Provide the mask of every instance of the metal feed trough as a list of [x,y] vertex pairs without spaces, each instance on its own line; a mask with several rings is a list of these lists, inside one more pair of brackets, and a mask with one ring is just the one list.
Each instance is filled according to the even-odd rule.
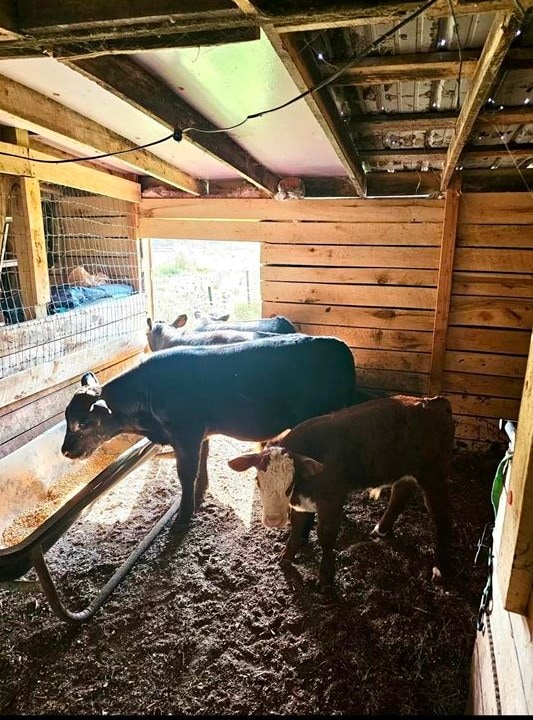
[[[84,610],[70,611],[63,605],[45,560],[45,554],[78,518],[84,509],[128,474],[160,450],[160,446],[143,439],[134,443],[134,436],[120,436],[105,444],[97,452],[100,456],[98,469],[104,467],[100,472],[94,473],[79,487],[80,468],[91,471],[90,459],[79,463],[63,457],[60,450],[65,431],[65,421],[51,428],[18,450],[0,460],[0,588],[35,591],[42,591],[56,615],[64,621],[84,621],[91,617],[102,605],[138,559],[145,552],[168,522],[179,511],[180,498],[176,501],[153,527]],[[67,484],[65,479],[78,477],[78,487],[50,505],[53,511],[35,526],[35,514],[33,530],[19,541],[5,542],[6,535],[22,517],[32,517],[33,508],[45,507],[51,488]],[[37,574],[38,582],[21,579],[32,567]]]

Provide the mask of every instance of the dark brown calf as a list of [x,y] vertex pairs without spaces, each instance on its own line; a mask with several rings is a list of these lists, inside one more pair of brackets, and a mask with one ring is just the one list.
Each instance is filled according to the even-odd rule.
[[421,398],[400,395],[386,398],[380,398],[307,420],[296,426],[282,438],[259,453],[251,453],[234,458],[227,463],[235,470],[242,471],[254,466],[258,469],[258,484],[263,506],[263,523],[268,526],[283,526],[288,522],[289,506],[291,511],[291,532],[282,559],[291,562],[307,537],[316,513],[318,538],[323,551],[318,580],[321,588],[333,585],[335,571],[334,548],[346,499],[351,491],[392,486],[388,506],[371,534],[382,537],[389,533],[417,483],[422,490],[426,506],[435,524],[436,532],[435,564],[432,577],[437,581],[448,564],[451,523],[451,506],[448,484],[454,436],[454,424],[449,401],[443,397]]

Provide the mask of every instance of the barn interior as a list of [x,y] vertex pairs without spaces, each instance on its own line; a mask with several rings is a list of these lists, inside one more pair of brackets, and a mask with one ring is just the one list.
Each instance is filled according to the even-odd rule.
[[359,385],[371,391],[445,396],[452,402],[458,449],[510,458],[494,529],[493,604],[488,633],[473,629],[469,713],[529,714],[533,704],[532,584],[533,472],[532,356],[533,292],[533,1],[525,0],[348,1],[196,0],[35,3],[28,0],[5,0],[0,5],[0,485],[10,486],[14,464],[47,474],[49,439],[62,422],[65,408],[85,371],[94,370],[103,383],[140,362],[145,350],[146,317],[154,314],[151,239],[259,241],[262,315],[282,314],[297,323],[302,333],[338,337],[352,348]]

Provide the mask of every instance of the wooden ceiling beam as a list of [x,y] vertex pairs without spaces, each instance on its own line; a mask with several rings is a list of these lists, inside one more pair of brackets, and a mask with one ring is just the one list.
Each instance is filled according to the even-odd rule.
[[179,26],[180,22],[191,25],[196,21],[206,21],[221,29],[236,16],[234,4],[229,0],[142,0],[112,0],[92,0],[88,3],[77,0],[61,0],[61,2],[35,2],[35,0],[17,0],[18,27],[21,32],[30,34],[37,33],[55,33],[60,26],[66,33],[82,29],[93,30],[104,28],[113,28],[138,24],[159,24]]
[[[404,2],[395,2],[391,0],[381,0],[381,2],[356,2],[333,0],[329,3],[321,2],[319,7],[315,7],[310,11],[308,2],[304,0],[300,3],[300,8],[296,2],[291,3],[289,12],[286,3],[281,3],[277,0],[264,0],[260,3],[259,20],[271,23],[279,33],[299,32],[355,26],[377,24],[402,20],[420,7],[420,1]],[[487,12],[511,11],[517,8],[515,0],[479,0],[470,4],[453,0],[453,8],[457,17]],[[448,0],[440,0],[426,12],[428,18],[437,18],[451,16]],[[533,0],[521,0],[522,7],[527,10],[533,7]],[[242,5],[241,0],[235,0],[236,4]],[[250,5],[249,0],[242,0]]]
[[455,130],[455,136],[450,144],[442,172],[441,183],[441,190],[446,190],[481,109],[485,103],[499,70],[520,26],[522,17],[513,12],[496,13],[483,49],[476,72],[470,84],[467,96],[461,109]]
[[400,163],[422,162],[439,163],[444,161],[446,157],[446,148],[396,148],[394,149],[360,150],[361,156],[365,161],[375,163],[383,163],[387,162]]
[[[356,116],[352,117],[349,126],[351,132],[362,136],[376,133],[397,132],[425,132],[437,129],[453,129],[459,116],[457,112],[442,111],[444,112],[414,113],[402,113]],[[533,106],[511,107],[493,111],[480,113],[473,126],[477,129],[500,131],[503,127],[510,125],[521,125],[533,122]]]
[[[348,69],[334,81],[332,85],[349,86],[388,84],[398,82],[431,81],[461,77],[471,80],[476,70],[481,50],[463,50],[461,54],[455,51],[428,53],[420,53],[380,56],[368,56]],[[526,48],[514,48],[509,51],[502,64],[502,69],[509,70],[533,68],[533,48]],[[342,60],[334,59],[330,63],[337,66],[342,64]]]
[[[424,161],[432,163],[444,162],[447,157],[447,148],[402,148],[392,149],[360,150],[360,154],[364,160],[372,163],[383,162],[409,163],[419,161]],[[516,161],[533,157],[533,144],[510,144],[507,149],[504,145],[474,146],[467,147],[462,154],[462,159],[467,160],[494,160],[500,157],[509,157],[509,151]]]
[[[306,100],[353,183],[358,193],[363,197],[366,193],[366,183],[364,170],[356,148],[332,98],[328,90],[324,89],[306,96]],[[309,49],[301,37],[286,35],[282,37],[272,32],[270,40],[301,93],[319,83],[321,79],[317,70],[313,67]]]
[[[220,130],[216,126],[182,99],[162,82],[125,55],[63,62],[74,69],[82,73],[116,96],[167,128],[174,130],[196,127],[208,130]],[[272,195],[276,194],[279,178],[259,163],[226,133],[195,133],[187,134],[182,141],[189,142],[218,161],[226,165],[248,181]]]
[[[364,58],[356,64],[348,68],[332,84],[339,86],[352,86],[386,84],[423,80],[428,81],[434,81],[458,77],[460,72],[463,78],[471,78],[475,72],[480,53],[476,50],[463,50],[460,57],[457,51],[427,53],[418,53],[387,56],[373,56]],[[332,64],[338,65],[343,63],[335,59]]]
[[[366,193],[365,173],[355,147],[347,130],[340,118],[335,104],[328,90],[307,94],[305,101],[328,139],[333,149],[343,166],[358,195],[364,197]],[[262,16],[255,4],[249,0],[233,0],[242,13],[257,20],[300,93],[307,91],[321,80],[318,71],[312,68],[311,63],[306,61],[306,48],[301,38],[288,35],[280,36],[273,24]]]
[[136,150],[136,144],[96,122],[33,90],[6,77],[0,77],[0,112],[5,113],[12,125],[25,128],[44,136],[51,135],[57,142],[72,140],[80,147],[80,155],[89,155],[129,150],[118,158],[132,168],[131,172],[150,175],[194,195],[201,195],[204,191],[203,183],[146,150]]
[[129,34],[126,29],[121,33],[114,33],[113,37],[78,39],[70,37],[61,37],[57,39],[41,38],[26,38],[8,42],[0,42],[0,58],[23,58],[46,57],[78,59],[114,54],[131,54],[167,48],[211,46],[223,44],[228,44],[258,40],[260,36],[259,28],[251,25],[232,27],[222,30],[163,32],[148,29],[146,33]]

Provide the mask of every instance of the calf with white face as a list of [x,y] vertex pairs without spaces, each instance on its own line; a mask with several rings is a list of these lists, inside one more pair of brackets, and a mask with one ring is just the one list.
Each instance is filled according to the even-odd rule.
[[454,424],[449,401],[442,397],[424,398],[396,396],[376,399],[304,421],[261,452],[242,455],[228,461],[229,466],[236,471],[244,471],[252,467],[258,468],[257,481],[263,508],[263,524],[268,527],[284,527],[291,518],[291,534],[281,559],[291,562],[307,537],[317,513],[317,533],[322,552],[319,574],[319,586],[323,588],[333,585],[335,572],[334,547],[343,513],[343,507],[350,492],[367,488],[375,492],[384,486],[392,487],[389,502],[383,515],[372,531],[372,536],[383,537],[388,534],[417,484],[421,488],[427,508],[435,524],[436,532],[435,564],[433,568],[433,580],[440,580],[448,564],[451,511],[448,482],[454,435]]

